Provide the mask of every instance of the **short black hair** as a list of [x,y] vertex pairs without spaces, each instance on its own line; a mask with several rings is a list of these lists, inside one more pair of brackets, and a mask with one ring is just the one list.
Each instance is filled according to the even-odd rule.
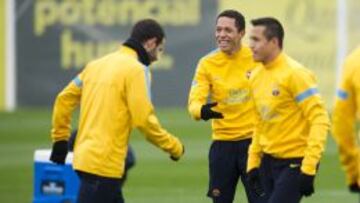
[[265,26],[265,34],[264,32],[265,37],[269,40],[273,38],[277,38],[279,42],[279,46],[282,50],[283,44],[284,34],[284,30],[282,24],[276,19],[272,17],[262,17],[264,18],[260,18],[251,20],[251,24],[254,26]]
[[134,26],[133,26],[130,37],[140,42],[141,43],[143,43],[148,40],[155,37],[156,39],[156,43],[159,44],[162,42],[165,37],[165,34],[163,29],[161,25],[156,21],[152,19],[146,19],[138,21]]
[[229,9],[231,10],[225,10],[223,11],[218,15],[216,20],[217,20],[221,17],[226,17],[231,18],[235,20],[235,25],[237,28],[239,32],[245,30],[245,19],[243,15],[239,12],[235,10]]

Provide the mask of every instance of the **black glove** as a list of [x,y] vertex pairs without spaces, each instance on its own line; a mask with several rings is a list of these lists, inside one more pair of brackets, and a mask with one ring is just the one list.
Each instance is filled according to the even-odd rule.
[[302,173],[300,173],[299,178],[299,188],[301,195],[303,195],[307,197],[312,195],[314,192],[314,182],[315,176],[313,175],[309,175]]
[[66,156],[68,152],[68,141],[62,140],[60,141],[58,141],[53,144],[52,150],[50,158],[51,161],[57,164],[64,165],[65,163]]
[[222,114],[222,113],[211,110],[211,108],[217,105],[217,103],[215,102],[213,103],[211,103],[203,105],[201,109],[201,119],[202,119],[206,121],[210,119],[220,119],[224,118]]
[[260,177],[259,170],[258,168],[255,168],[251,170],[247,173],[247,180],[251,189],[254,191],[257,196],[261,197],[265,195],[265,192],[263,187],[261,183]]
[[[177,161],[181,158],[179,157],[175,157],[171,155],[170,158],[170,159],[174,161]],[[183,144],[182,146],[183,149],[182,156],[185,152],[185,148]]]
[[353,193],[360,193],[360,189],[359,185],[355,182],[356,183],[351,183],[353,184],[349,185],[349,191]]

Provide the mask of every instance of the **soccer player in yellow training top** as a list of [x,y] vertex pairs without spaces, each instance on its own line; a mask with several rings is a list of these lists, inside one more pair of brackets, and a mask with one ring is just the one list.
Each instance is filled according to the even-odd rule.
[[64,165],[70,133],[70,127],[71,115],[76,106],[80,105],[80,117],[77,137],[75,141],[73,167],[77,172],[80,178],[80,187],[77,203],[124,203],[120,185],[124,170],[124,163],[127,152],[129,136],[133,127],[138,128],[150,142],[167,152],[173,160],[179,159],[184,151],[182,144],[178,139],[163,129],[154,113],[154,109],[150,97],[150,78],[149,65],[158,59],[163,50],[165,36],[162,28],[155,20],[148,19],[140,21],[134,25],[129,39],[117,51],[88,63],[84,70],[59,93],[56,99],[53,112],[51,136],[54,143],[50,160],[56,163]]
[[360,147],[356,140],[356,120],[358,120],[360,115],[360,46],[355,51],[348,56],[345,62],[342,78],[337,92],[335,104],[333,112],[333,126],[332,133],[338,145],[340,155],[340,159],[346,174],[347,183],[350,191],[360,193],[360,160],[359,151]]
[[302,196],[310,196],[314,191],[314,180],[319,162],[324,148],[329,127],[329,118],[323,102],[319,94],[315,77],[311,71],[288,56],[282,51],[284,34],[283,28],[279,21],[274,18],[261,18],[250,21],[253,26],[250,32],[250,46],[252,50],[254,59],[262,64],[251,77],[251,92],[257,115],[256,125],[252,143],[250,146],[247,170],[251,187],[261,195],[265,189],[266,203],[293,203],[300,202]]
[[207,195],[212,199],[214,203],[229,203],[233,202],[237,184],[240,177],[244,186],[249,203],[259,202],[259,198],[250,189],[246,177],[247,150],[250,145],[254,127],[254,111],[252,103],[250,102],[249,87],[249,77],[256,64],[253,60],[251,50],[240,42],[245,34],[245,21],[243,15],[234,10],[226,10],[219,14],[216,20],[215,37],[218,48],[202,58],[199,62],[193,80],[188,103],[188,108],[192,117],[197,120],[201,119],[206,121],[212,118],[212,142],[209,153],[209,177],[210,175],[209,187]]

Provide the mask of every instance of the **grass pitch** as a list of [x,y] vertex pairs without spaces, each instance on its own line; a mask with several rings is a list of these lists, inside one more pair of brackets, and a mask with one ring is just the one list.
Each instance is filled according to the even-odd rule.
[[[165,109],[158,109],[157,114],[163,126],[168,130],[181,138],[186,147],[186,153],[184,158],[178,162],[172,162],[167,155],[146,141],[143,135],[135,131],[131,137],[131,144],[134,148],[137,159],[136,166],[130,171],[128,181],[124,188],[124,195],[127,203],[211,203],[210,199],[205,196],[208,182],[207,152],[211,142],[210,137],[211,132],[209,123],[203,122],[196,122],[190,119],[185,108],[170,108]],[[0,203],[21,203],[32,202],[33,184],[33,154],[35,149],[51,147],[50,133],[51,117],[51,109],[22,109],[12,113],[0,113]],[[326,151],[323,157],[316,181],[316,192],[312,197],[303,199],[303,203],[354,203],[358,201],[358,197],[348,192],[345,185],[344,172],[340,169],[337,151],[333,139],[329,137]],[[239,184],[235,202],[246,202],[245,196],[240,183]]]

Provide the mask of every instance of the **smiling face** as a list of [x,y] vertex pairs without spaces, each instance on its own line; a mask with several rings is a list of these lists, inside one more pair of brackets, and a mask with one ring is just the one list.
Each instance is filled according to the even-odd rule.
[[217,45],[220,50],[229,55],[231,55],[237,51],[240,48],[241,44],[241,40],[245,33],[243,30],[239,31],[235,24],[235,19],[227,17],[219,17],[217,21],[215,35]]

